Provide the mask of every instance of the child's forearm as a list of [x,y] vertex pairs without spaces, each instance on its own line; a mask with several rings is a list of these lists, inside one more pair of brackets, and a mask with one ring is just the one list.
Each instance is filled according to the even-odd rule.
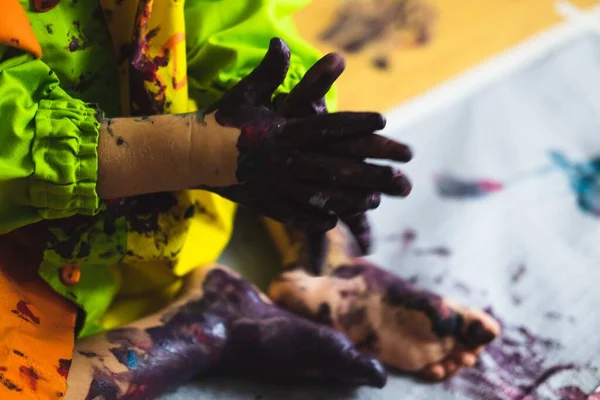
[[102,124],[98,148],[99,174],[97,190],[101,198],[116,198],[158,192],[182,190],[201,186],[218,187],[232,185],[238,182],[236,178],[237,141],[240,134],[239,129],[221,126],[216,121],[213,113],[205,116],[201,113],[190,113],[178,115],[164,115],[136,118],[125,118],[105,119]]

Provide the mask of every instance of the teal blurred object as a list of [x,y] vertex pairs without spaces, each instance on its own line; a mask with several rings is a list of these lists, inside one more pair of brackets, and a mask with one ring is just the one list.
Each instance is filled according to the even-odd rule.
[[593,215],[600,216],[600,157],[597,157],[587,162],[581,163],[576,163],[571,161],[562,153],[558,151],[550,151],[550,157],[553,162],[567,174],[571,188],[577,197],[577,203],[582,210]]

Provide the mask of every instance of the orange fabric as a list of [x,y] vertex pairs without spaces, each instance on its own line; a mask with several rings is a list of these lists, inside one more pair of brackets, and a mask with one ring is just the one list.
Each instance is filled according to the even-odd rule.
[[1,0],[2,5],[0,15],[0,44],[18,48],[31,53],[37,58],[41,57],[42,52],[41,47],[35,35],[24,10],[18,0]]
[[0,241],[0,316],[0,400],[19,399],[61,399],[66,394],[66,381],[72,357],[75,339],[74,334],[76,315],[76,307],[66,299],[53,291],[37,274],[38,259],[27,255],[27,250],[14,245],[7,236],[1,236]]

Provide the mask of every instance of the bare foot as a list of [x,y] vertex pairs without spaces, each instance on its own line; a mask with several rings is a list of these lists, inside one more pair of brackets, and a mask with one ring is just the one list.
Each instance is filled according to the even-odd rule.
[[462,307],[448,300],[419,288],[374,265],[359,259],[354,264],[339,267],[326,276],[314,277],[300,269],[284,273],[271,285],[269,293],[275,303],[344,332],[356,345],[359,350],[374,355],[383,362],[406,372],[414,373],[426,379],[437,380],[449,377],[461,368],[474,365],[478,355],[500,332],[500,326],[492,317],[481,311]]

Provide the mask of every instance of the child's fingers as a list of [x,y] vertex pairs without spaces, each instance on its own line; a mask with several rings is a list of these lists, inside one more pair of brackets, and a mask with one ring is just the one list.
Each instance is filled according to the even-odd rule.
[[391,167],[375,165],[348,159],[332,157],[314,153],[294,154],[289,157],[284,168],[279,171],[273,171],[274,176],[280,179],[290,179],[297,182],[310,182],[321,185],[327,185],[332,188],[353,188],[394,195],[407,196],[412,188],[409,181],[402,173]]
[[367,191],[345,190],[334,190],[313,185],[298,183],[283,183],[276,186],[275,190],[290,201],[300,205],[315,207],[322,210],[333,211],[337,216],[347,215],[351,213],[355,214],[376,208],[380,205],[381,199],[380,194]]
[[345,139],[340,141],[325,143],[314,150],[318,152],[362,159],[368,158],[381,159],[402,162],[409,162],[412,158],[412,150],[406,145],[380,135],[374,134],[371,135]]
[[227,103],[235,105],[247,104],[258,105],[270,105],[272,95],[285,79],[289,68],[290,58],[290,50],[286,43],[282,40],[274,37],[270,42],[269,48],[265,56],[259,65],[248,75],[244,78],[235,86],[230,91],[224,98]]
[[287,117],[300,117],[318,113],[322,113],[326,112],[324,97],[334,83],[344,71],[345,67],[345,62],[344,57],[336,53],[329,53],[312,66],[300,81],[284,99],[278,109],[280,114]]
[[385,118],[381,114],[374,112],[343,112],[337,113],[318,115],[292,121],[288,123],[279,134],[279,142],[286,144],[290,144],[294,146],[309,146],[358,135],[369,135],[373,132],[384,128],[386,123]]

